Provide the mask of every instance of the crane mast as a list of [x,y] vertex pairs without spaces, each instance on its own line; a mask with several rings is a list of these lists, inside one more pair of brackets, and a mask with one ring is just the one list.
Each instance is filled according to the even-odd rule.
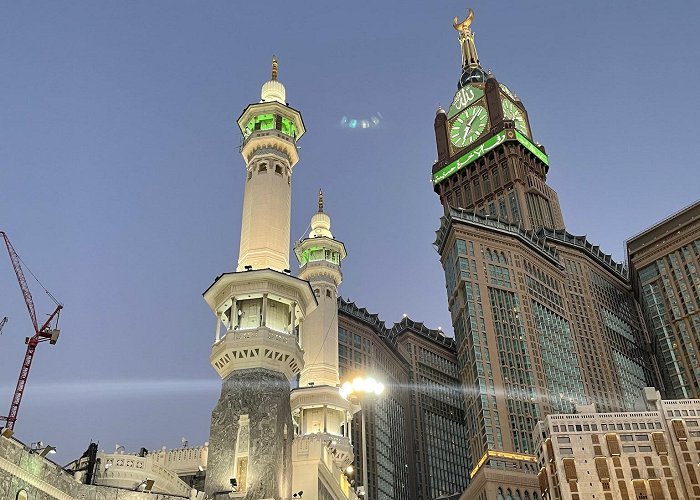
[[51,313],[46,321],[40,327],[37,320],[33,300],[23,271],[21,260],[11,244],[6,232],[0,231],[0,235],[4,241],[26,305],[34,330],[33,336],[26,338],[27,347],[17,384],[13,397],[9,413],[6,417],[0,416],[0,420],[6,420],[6,428],[13,429],[22,399],[24,390],[35,352],[39,343],[48,341],[52,344],[56,344],[60,331],[57,327],[60,314],[62,307],[48,291],[46,292],[56,304],[55,310]]

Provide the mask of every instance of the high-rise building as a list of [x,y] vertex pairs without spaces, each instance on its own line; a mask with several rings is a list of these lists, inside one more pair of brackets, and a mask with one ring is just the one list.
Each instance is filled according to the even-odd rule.
[[[381,499],[432,500],[443,495],[463,491],[468,479],[466,434],[454,339],[445,336],[442,331],[431,329],[406,317],[388,329],[377,315],[340,298],[339,304],[339,356],[341,379],[359,371],[370,373],[385,383],[387,390],[382,397],[367,407],[367,448],[369,499]],[[356,447],[354,467],[361,471],[363,450]],[[353,426],[357,433],[352,440],[358,442],[361,427],[357,418]]]
[[[384,383],[387,389],[381,397],[364,405],[362,410],[365,414],[366,430],[366,450],[361,446],[355,447],[354,467],[356,484],[361,484],[365,472],[362,465],[366,462],[368,483],[365,487],[369,498],[386,500],[396,498],[415,500],[415,478],[410,469],[414,453],[410,423],[410,402],[408,392],[400,389],[409,385],[409,365],[390,342],[384,322],[375,314],[370,314],[367,310],[341,298],[338,302],[339,327],[338,338],[339,363],[341,380],[349,380],[357,373],[370,374]],[[359,416],[352,421],[352,441],[359,444],[362,440],[362,427]]]
[[423,324],[406,317],[392,327],[389,335],[409,365],[409,384],[406,388],[410,396],[410,414],[415,462],[416,499],[421,500],[431,500],[447,494],[461,492],[466,486],[468,478],[467,461],[467,445],[459,373],[454,338],[446,337],[442,331],[428,328]]
[[700,348],[700,200],[628,240],[627,251],[636,291],[643,308],[645,317],[659,369],[665,397],[672,399],[687,398],[700,398],[700,367],[698,359]]
[[[700,483],[697,472],[700,446],[700,399],[661,400],[660,393],[653,388],[646,388],[634,412],[599,413],[592,407],[579,407],[576,414],[549,415],[535,428],[534,437],[537,448],[540,488],[544,499],[581,500],[590,498],[632,500],[647,498],[690,499],[700,497]],[[498,498],[508,498],[505,489]]]
[[457,344],[460,378],[463,385],[471,482],[466,498],[496,498],[499,490],[515,485],[522,491],[536,491],[536,462],[531,433],[538,420],[549,414],[572,412],[577,404],[594,403],[606,411],[630,410],[644,386],[653,384],[653,372],[640,315],[632,293],[627,270],[584,237],[567,233],[556,193],[546,182],[550,164],[545,148],[534,140],[533,128],[521,98],[480,65],[471,28],[473,12],[461,23],[454,19],[462,55],[462,72],[448,112],[439,107],[434,123],[438,158],[432,169],[433,185],[445,210],[435,243],[444,266],[448,299]]

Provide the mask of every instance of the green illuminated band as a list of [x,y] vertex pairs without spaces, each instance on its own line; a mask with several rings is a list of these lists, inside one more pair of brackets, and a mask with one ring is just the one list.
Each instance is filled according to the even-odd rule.
[[340,265],[340,256],[337,252],[319,247],[314,246],[303,250],[299,256],[299,265],[303,266],[309,262],[319,261],[323,260]]
[[[506,141],[506,131],[502,131],[490,138],[479,146],[469,151],[457,159],[447,165],[434,174],[432,180],[434,185],[438,184],[462,168],[472,163],[499,145]],[[540,150],[521,133],[515,130],[515,139],[531,152],[546,165],[549,166],[548,156]]]
[[516,130],[516,137],[520,143],[524,146],[546,165],[549,166],[548,156],[543,152],[535,145],[525,136]]
[[437,172],[433,176],[433,183],[437,184],[462,168],[468,165],[505,141],[506,137],[505,131],[501,131],[496,135],[492,137],[477,147],[469,151]]
[[[244,131],[245,137],[248,137],[253,131],[258,130],[264,131],[271,130],[276,128],[276,115],[272,114],[262,114],[252,118],[248,123]],[[296,138],[297,132],[296,126],[293,121],[283,116],[281,119],[281,132],[292,137]]]

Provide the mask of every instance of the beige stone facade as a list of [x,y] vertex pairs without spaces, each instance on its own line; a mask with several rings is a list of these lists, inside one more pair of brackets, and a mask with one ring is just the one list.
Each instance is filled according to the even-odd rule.
[[554,500],[579,500],[597,498],[606,500],[667,499],[693,499],[700,496],[700,483],[698,479],[700,456],[700,400],[661,400],[658,391],[648,387],[638,405],[646,410],[621,413],[596,413],[590,408],[581,408],[582,413],[550,415],[538,424],[533,434],[537,447],[540,487],[544,498]]

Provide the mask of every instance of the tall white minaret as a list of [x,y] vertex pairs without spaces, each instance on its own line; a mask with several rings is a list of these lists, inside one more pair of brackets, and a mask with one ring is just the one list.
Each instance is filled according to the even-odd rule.
[[243,137],[241,152],[246,166],[240,249],[237,271],[223,274],[204,292],[204,297],[217,318],[210,361],[222,380],[221,396],[212,413],[205,490],[208,498],[287,499],[292,497],[292,444],[294,433],[290,402],[291,381],[298,376],[303,366],[303,352],[298,341],[305,331],[304,320],[318,304],[309,283],[292,276],[289,270],[290,210],[292,168],[298,161],[296,142],[305,131],[300,113],[286,105],[284,87],[277,79],[277,61],[273,58],[272,78],[262,86],[261,101],[248,106],[238,120]]
[[[346,256],[345,245],[334,238],[330,230],[331,220],[324,210],[323,195],[319,191],[318,212],[312,216],[309,236],[295,244],[295,251],[300,267],[299,277],[310,282],[319,306],[306,316],[301,342],[304,349],[304,367],[301,372],[298,387],[292,391],[291,403],[295,424],[295,435],[293,447],[293,463],[294,467],[293,486],[294,491],[304,491],[304,499],[310,491],[309,500],[321,498],[316,485],[321,481],[330,489],[336,488],[331,498],[355,497],[347,487],[347,478],[343,472],[353,459],[350,427],[353,414],[360,410],[339,392],[337,287],[342,282],[341,263]],[[328,477],[335,477],[335,482],[328,481]]]
[[305,132],[301,114],[296,110],[286,105],[286,91],[284,86],[277,78],[278,69],[276,60],[273,56],[271,79],[262,86],[260,103],[249,105],[237,121],[244,138],[241,152],[246,164],[246,172],[238,265],[236,271],[244,271],[248,265],[255,269],[268,268],[281,271],[289,269],[290,228],[291,208],[291,186],[292,170],[299,159],[296,142]]

